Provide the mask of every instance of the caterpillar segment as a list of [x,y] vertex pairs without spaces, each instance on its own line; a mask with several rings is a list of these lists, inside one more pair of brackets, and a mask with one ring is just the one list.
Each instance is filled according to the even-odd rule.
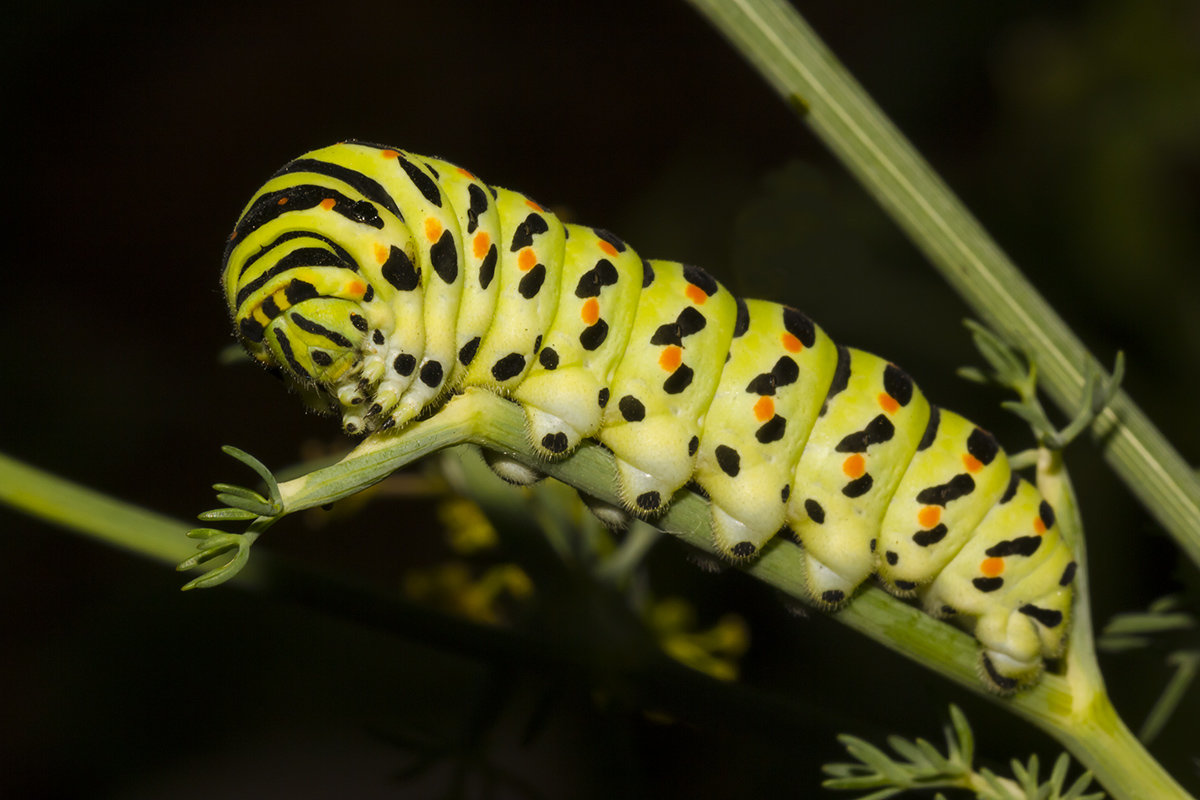
[[[916,598],[929,613],[972,623],[981,646],[980,673],[992,688],[1008,692],[1037,678],[1045,660],[1061,653],[1069,620],[1075,565],[1047,504],[1033,486],[1013,475],[1005,455],[991,435],[954,413],[930,405],[906,373],[877,356],[838,345],[796,309],[762,300],[739,300],[702,269],[672,261],[645,261],[622,240],[602,230],[565,223],[521,193],[491,187],[451,163],[379,145],[348,142],[308,153],[277,172],[247,204],[226,247],[223,282],[236,333],[256,360],[277,371],[319,409],[340,413],[345,432],[359,434],[404,425],[465,386],[485,387],[522,405],[532,448],[548,461],[563,457],[592,437],[614,454],[621,509],[585,498],[607,524],[617,525],[630,513],[653,518],[691,481],[709,498],[716,548],[733,561],[753,558],[782,531],[804,548],[804,581],[816,603],[837,608],[872,574],[893,594]],[[488,461],[506,479],[529,483],[539,472],[492,453]]]

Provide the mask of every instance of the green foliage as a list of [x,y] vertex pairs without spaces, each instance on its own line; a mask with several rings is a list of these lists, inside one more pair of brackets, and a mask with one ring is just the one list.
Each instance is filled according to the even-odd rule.
[[925,739],[909,740],[896,735],[888,736],[888,743],[899,759],[857,737],[844,735],[838,738],[856,762],[827,764],[824,769],[831,777],[823,783],[826,788],[851,791],[877,790],[860,796],[856,800],[882,800],[915,790],[952,789],[970,791],[983,800],[1098,800],[1104,793],[1085,793],[1093,777],[1087,771],[1064,791],[1063,787],[1071,760],[1066,753],[1061,754],[1047,779],[1040,781],[1038,757],[1034,754],[1025,765],[1014,759],[1011,764],[1015,780],[998,776],[986,768],[976,769],[974,765],[974,736],[966,717],[956,705],[950,705],[950,723],[943,727],[946,746],[944,754]]

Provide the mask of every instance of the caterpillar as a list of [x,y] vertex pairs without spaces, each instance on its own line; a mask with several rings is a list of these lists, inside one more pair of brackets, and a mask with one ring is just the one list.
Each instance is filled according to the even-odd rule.
[[283,167],[252,196],[224,249],[223,286],[236,334],[253,357],[282,377],[318,409],[340,414],[344,431],[355,436],[407,424],[467,386],[488,388],[522,406],[532,447],[546,460],[561,459],[591,437],[613,452],[624,511],[650,518],[663,511],[679,489],[693,484],[709,499],[716,549],[734,561],[750,559],[781,532],[804,547],[804,583],[817,605],[838,608],[871,576],[896,596],[917,598],[929,614],[971,622],[981,647],[980,672],[990,687],[1005,693],[1032,682],[1066,644],[1076,566],[1050,506],[1032,484],[1015,474],[994,436],[953,412],[931,405],[904,370],[874,355],[836,344],[804,314],[786,305],[736,297],[700,267],[644,258],[605,230],[565,223],[522,193],[487,185],[457,165],[382,145],[349,141],[307,153]]

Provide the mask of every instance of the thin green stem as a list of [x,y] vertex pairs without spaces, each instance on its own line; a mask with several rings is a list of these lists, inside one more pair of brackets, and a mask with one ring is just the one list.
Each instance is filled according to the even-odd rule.
[[[688,0],[717,27],[785,99],[802,110],[805,122],[891,215],[986,324],[1036,360],[1041,385],[1066,414],[1073,414],[1083,402],[1089,364],[1102,376],[1107,373],[945,185],[788,3],[783,0]],[[1153,516],[1167,529],[1196,565],[1200,565],[1200,480],[1127,395],[1120,391],[1090,427],[1106,459]]]

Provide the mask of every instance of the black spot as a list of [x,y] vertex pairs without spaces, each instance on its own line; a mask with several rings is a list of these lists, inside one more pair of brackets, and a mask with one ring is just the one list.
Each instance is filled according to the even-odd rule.
[[550,229],[545,219],[537,213],[531,213],[517,227],[511,243],[511,251],[516,252],[527,246],[532,245],[534,236],[546,232]]
[[411,291],[419,287],[420,270],[416,268],[408,254],[392,244],[388,258],[381,267],[381,274],[388,283],[396,289],[402,291]]
[[397,161],[404,170],[413,184],[420,192],[425,199],[434,206],[441,207],[442,203],[440,189],[434,180],[418,166],[407,159],[402,155],[398,155]]
[[903,407],[911,401],[913,392],[913,383],[911,377],[898,367],[889,363],[885,368],[883,379],[885,391]]
[[692,436],[688,444],[688,456],[694,456],[698,450],[699,442],[699,438],[696,436]]
[[683,276],[690,283],[696,286],[705,292],[710,297],[717,293],[719,286],[716,280],[701,268],[691,265],[684,264],[683,267]]
[[895,580],[893,583],[896,588],[902,591],[910,591],[916,588],[917,584],[914,582],[903,580]]
[[784,485],[781,490],[781,501],[785,503],[789,500],[790,494],[790,485]]
[[895,551],[887,550],[885,553],[885,558],[888,564],[893,566],[897,564],[899,560],[899,555]]
[[615,284],[619,280],[619,275],[614,265],[607,259],[600,259],[593,268],[584,273],[580,278],[575,290],[576,297],[583,298],[595,297],[599,295],[603,287]]
[[475,357],[481,341],[480,337],[476,336],[466,343],[460,350],[458,356],[460,363],[464,366],[469,365]]
[[525,357],[519,353],[510,353],[494,363],[491,370],[493,377],[496,381],[503,381],[508,380],[518,375],[524,370],[526,363]]
[[1022,536],[1014,539],[1002,541],[984,551],[988,557],[1006,557],[1011,555],[1030,556],[1038,550],[1043,538],[1039,536]]
[[957,615],[959,612],[954,607],[944,604],[940,607],[940,615],[948,617]]
[[796,361],[789,356],[783,356],[776,363],[772,369],[771,373],[775,380],[776,387],[780,387],[789,385],[795,382],[799,376],[799,367]]
[[1075,576],[1077,568],[1076,562],[1072,561],[1066,567],[1059,581],[1060,586],[1068,586],[1073,580]]
[[1003,586],[1004,579],[1000,577],[977,577],[972,580],[973,585],[980,591],[985,593],[989,593],[997,590]]
[[469,206],[467,213],[468,224],[467,229],[468,234],[474,233],[478,226],[478,218],[488,209],[488,202],[487,195],[478,184],[472,183],[468,186]]
[[892,439],[895,433],[895,426],[885,415],[880,414],[868,423],[864,429],[848,435],[841,440],[835,448],[836,452],[847,453],[861,453],[866,451],[870,445],[883,443]]
[[743,336],[747,331],[750,323],[748,308],[744,300],[740,297],[736,299],[736,313],[733,337],[736,338]]
[[533,352],[536,353],[541,349],[543,339],[543,335],[539,334],[535,339],[533,347]]
[[975,428],[969,436],[967,442],[967,451],[982,464],[987,465],[993,461],[1000,449],[998,442],[991,434],[979,428]]
[[642,421],[645,417],[645,407],[643,403],[632,395],[625,395],[620,400],[618,406],[620,412],[625,420],[629,422],[637,422]]
[[817,524],[823,524],[825,520],[825,513],[821,505],[815,500],[811,499],[807,499],[804,503],[805,510],[811,520]]
[[606,242],[619,252],[624,252],[626,249],[626,244],[617,236],[605,230],[598,228],[592,228],[593,232],[597,237]]
[[822,593],[822,600],[829,604],[837,604],[843,602],[845,595],[842,590],[827,590]]
[[762,373],[754,378],[747,386],[746,392],[763,396],[774,396],[776,388],[776,380],[774,375],[770,373]]
[[938,429],[940,425],[940,409],[935,406],[930,406],[930,416],[926,428],[916,450],[920,451],[924,450],[931,446],[935,440]]
[[367,332],[369,327],[367,320],[359,314],[351,313],[349,316],[352,326],[361,332]]
[[1012,500],[1016,493],[1021,478],[1015,473],[1013,473],[1008,486],[998,502],[1000,504],[1004,504]]
[[458,276],[458,255],[453,236],[447,228],[438,240],[430,249],[431,262],[436,273],[445,283],[450,284],[454,283]]
[[783,321],[785,329],[799,340],[805,348],[811,348],[815,343],[815,326],[807,316],[795,309],[784,306],[783,311]]
[[873,484],[873,477],[868,473],[860,477],[847,483],[842,489],[843,495],[850,498],[857,498],[867,493],[871,488]]
[[740,558],[748,558],[754,555],[757,549],[753,543],[747,541],[743,541],[734,545],[730,551],[733,556]]
[[560,355],[551,347],[547,347],[539,353],[539,362],[544,369],[551,370],[556,369],[559,364]]
[[560,454],[566,452],[569,445],[567,435],[563,432],[557,432],[555,433],[549,433],[544,436],[541,443],[544,449],[555,454]]
[[372,285],[368,284],[364,293],[363,300],[364,303],[369,303],[373,300],[375,295],[375,291]]
[[263,342],[264,332],[263,326],[253,318],[248,317],[240,320],[238,326],[241,335],[248,341],[255,343]]
[[919,492],[916,497],[917,502],[928,505],[936,505],[945,506],[952,501],[973,492],[976,487],[975,480],[968,474],[962,473],[955,476],[947,483],[926,488]]
[[498,252],[496,247],[493,243],[480,266],[479,275],[479,282],[482,289],[487,289],[494,277],[498,258]]
[[933,528],[916,532],[912,538],[915,543],[923,547],[928,547],[944,539],[948,532],[947,525],[940,523]]
[[367,416],[372,416],[376,415],[382,411],[382,405],[378,403],[374,403],[367,411]]
[[1032,604],[1026,604],[1019,608],[1018,611],[1034,619],[1047,628],[1054,628],[1063,622],[1063,615],[1061,611],[1043,608]]
[[1046,530],[1052,528],[1055,523],[1056,518],[1053,509],[1047,501],[1042,500],[1039,506],[1039,516]]
[[588,351],[593,351],[599,348],[607,338],[609,331],[609,327],[606,321],[598,318],[597,322],[590,326],[580,333],[579,338],[580,343],[583,348]]
[[321,350],[312,349],[314,350],[310,350],[310,356],[313,362],[320,366],[326,367],[332,364],[332,357],[327,353]]
[[319,293],[314,285],[305,281],[298,279],[292,279],[288,284],[284,290],[286,298],[291,305],[295,305],[305,300],[318,297]]
[[599,390],[597,400],[600,408],[605,408],[608,403],[610,395],[610,390],[606,387]]
[[718,465],[725,473],[731,477],[736,477],[740,471],[740,454],[735,450],[725,445],[718,445],[714,452]]
[[642,288],[645,289],[651,285],[655,278],[655,273],[649,262],[643,259],[642,264],[643,269]]
[[413,355],[407,354],[400,354],[393,360],[393,368],[396,373],[404,377],[411,375],[416,367],[416,359]]
[[659,492],[655,491],[648,491],[638,496],[635,500],[637,507],[645,511],[653,511],[659,508],[661,504],[661,497]]
[[671,345],[682,346],[682,336],[679,324],[677,323],[666,323],[659,326],[651,337],[650,344],[656,346]]
[[824,415],[831,400],[847,388],[850,375],[850,358],[848,350],[842,346],[837,347],[837,361],[832,380],[821,410],[820,415]]
[[874,538],[872,538],[869,543],[869,548],[870,552],[875,553],[877,546],[877,540]]
[[706,327],[707,321],[703,313],[691,306],[686,306],[679,314],[677,318],[681,336],[686,337],[702,330]]
[[381,330],[377,329],[372,332],[372,340],[375,345],[380,346],[384,345],[385,342],[385,338]]
[[443,368],[440,362],[435,360],[431,360],[422,365],[420,372],[420,380],[428,386],[432,388],[439,386],[443,378]]
[[530,269],[520,280],[518,286],[519,293],[526,299],[531,299],[537,295],[542,287],[546,277],[546,267],[539,263]]
[[786,419],[776,414],[772,419],[760,426],[756,432],[755,437],[759,443],[764,444],[772,443],[783,438],[786,428]]
[[663,383],[663,390],[668,394],[674,395],[683,392],[692,382],[694,375],[693,370],[685,364],[681,364]]

